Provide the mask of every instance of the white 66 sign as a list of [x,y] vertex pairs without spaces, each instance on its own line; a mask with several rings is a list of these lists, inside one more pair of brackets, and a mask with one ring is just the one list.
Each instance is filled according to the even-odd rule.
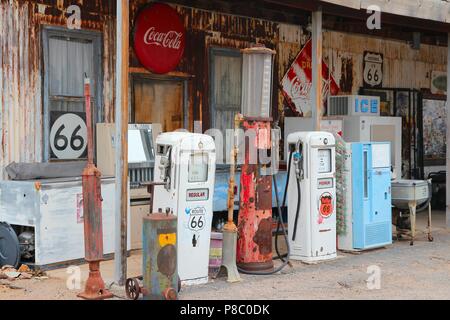
[[50,141],[49,139],[51,159],[66,160],[86,159],[87,151],[87,128],[85,118],[85,113],[75,113],[52,112],[51,114],[51,118]]
[[364,87],[374,88],[378,88],[382,87],[383,79],[383,55],[379,53],[367,52],[367,50],[364,54],[364,77],[363,75],[364,83]]

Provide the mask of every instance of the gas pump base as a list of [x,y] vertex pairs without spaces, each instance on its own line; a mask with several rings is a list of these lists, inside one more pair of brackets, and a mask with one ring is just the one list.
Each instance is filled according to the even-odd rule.
[[307,257],[301,256],[291,255],[291,259],[294,260],[299,261],[306,264],[317,264],[323,262],[337,259],[337,253],[331,255],[315,257]]
[[223,230],[223,244],[222,263],[221,268],[216,278],[223,276],[227,273],[228,280],[226,280],[230,283],[242,282],[242,280],[239,274],[236,264],[236,254],[237,238],[237,234],[235,231],[231,231]]

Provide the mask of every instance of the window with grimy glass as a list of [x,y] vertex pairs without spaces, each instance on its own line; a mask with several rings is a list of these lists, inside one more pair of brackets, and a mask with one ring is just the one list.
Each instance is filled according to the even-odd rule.
[[100,76],[101,72],[100,35],[95,32],[79,31],[72,31],[60,28],[54,28],[48,27],[43,30],[44,60],[44,161],[59,161],[82,160],[87,158],[87,135],[86,112],[84,92],[84,85],[85,77],[90,78],[91,90],[91,106],[94,120],[93,128],[101,116],[101,97],[100,92],[101,80]]

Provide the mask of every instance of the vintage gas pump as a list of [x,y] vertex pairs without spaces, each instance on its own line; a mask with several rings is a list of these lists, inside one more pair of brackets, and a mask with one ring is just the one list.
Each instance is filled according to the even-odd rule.
[[272,185],[271,156],[272,143],[271,128],[272,119],[271,114],[272,84],[274,51],[260,46],[243,50],[243,80],[242,117],[240,127],[244,132],[245,140],[244,161],[241,170],[240,207],[238,223],[237,266],[242,272],[263,272],[272,270],[274,266],[272,258]]
[[335,138],[331,133],[321,132],[298,132],[288,136],[289,154],[291,166],[290,175],[290,181],[296,181],[296,183],[290,183],[288,189],[288,214],[289,236],[292,259],[310,262],[336,258],[336,205],[335,160]]
[[187,285],[208,283],[208,273],[210,242],[213,212],[213,202],[216,164],[215,143],[211,136],[181,132],[160,134],[156,141],[155,178],[154,177],[153,212],[169,212],[177,215],[177,254],[178,274],[183,284]]

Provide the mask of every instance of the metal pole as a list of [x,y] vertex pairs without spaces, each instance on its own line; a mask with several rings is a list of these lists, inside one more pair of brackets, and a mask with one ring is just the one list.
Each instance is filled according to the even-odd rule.
[[312,79],[312,83],[311,106],[314,129],[316,131],[320,131],[320,126],[322,115],[322,104],[323,106],[322,91],[323,86],[322,81],[322,12],[320,6],[317,11],[312,12]]
[[[450,227],[450,183],[449,185],[450,179],[450,112],[447,112],[447,134],[446,138],[447,144],[447,157],[446,170],[447,174],[446,185],[446,217],[447,227]],[[450,107],[450,33],[448,34],[447,57],[447,98],[446,107],[448,111]]]
[[116,127],[116,202],[115,208],[116,212],[115,227],[115,282],[121,286],[125,285],[127,270],[127,224],[128,202],[128,122],[129,122],[128,93],[129,43],[129,0],[118,0],[117,3],[116,51],[116,111],[115,115]]

